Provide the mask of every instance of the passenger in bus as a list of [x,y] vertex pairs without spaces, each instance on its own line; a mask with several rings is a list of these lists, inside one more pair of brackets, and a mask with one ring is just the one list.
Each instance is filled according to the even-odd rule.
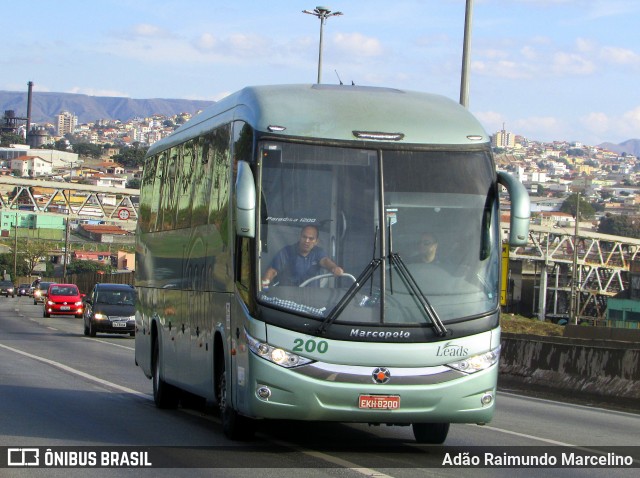
[[420,237],[417,244],[418,251],[410,256],[407,262],[417,264],[417,263],[426,264],[438,263],[436,258],[438,243],[435,237],[429,233],[423,233]]
[[277,276],[279,285],[299,285],[309,278],[322,274],[324,268],[336,276],[344,275],[343,269],[331,260],[323,249],[317,245],[320,232],[316,226],[305,226],[301,231],[298,242],[284,247],[276,254],[262,278],[262,287],[267,288]]

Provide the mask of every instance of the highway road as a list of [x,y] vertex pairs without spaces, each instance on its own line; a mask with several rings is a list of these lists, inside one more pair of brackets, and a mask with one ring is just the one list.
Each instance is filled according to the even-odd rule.
[[[538,399],[504,392],[499,393],[495,418],[486,426],[453,424],[445,446],[432,447],[415,444],[410,427],[370,427],[366,425],[271,422],[262,423],[254,441],[232,442],[225,438],[214,409],[210,407],[183,407],[177,410],[160,410],[155,407],[151,394],[151,383],[134,364],[134,339],[126,335],[99,335],[92,339],[83,335],[82,320],[71,317],[42,318],[42,305],[35,306],[30,298],[0,298],[0,453],[9,453],[8,448],[46,447],[52,450],[110,450],[148,452],[158,468],[24,468],[15,466],[0,468],[0,477],[96,477],[103,476],[196,477],[200,476],[323,477],[361,478],[365,476],[404,478],[423,476],[459,477],[545,476],[636,476],[640,462],[640,447],[624,448],[639,444],[640,415]],[[542,466],[516,469],[499,467],[499,459],[509,459],[515,454],[539,458],[560,450],[605,460],[612,453],[625,457],[631,465],[612,468],[581,467],[555,468]],[[451,463],[472,456],[483,458],[474,466],[453,467]],[[8,463],[8,457],[0,456],[0,463]],[[493,462],[485,462],[487,456],[493,457]]]

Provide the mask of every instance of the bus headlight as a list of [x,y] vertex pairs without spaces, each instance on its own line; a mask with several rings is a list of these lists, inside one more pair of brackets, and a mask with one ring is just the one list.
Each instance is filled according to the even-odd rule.
[[313,362],[313,360],[303,357],[288,351],[281,348],[274,347],[267,343],[258,341],[245,332],[249,349],[257,356],[276,364],[286,368],[290,368],[307,364]]
[[469,374],[475,373],[487,369],[497,363],[500,355],[500,345],[497,348],[485,353],[469,357],[463,360],[446,364],[448,366],[456,370]]

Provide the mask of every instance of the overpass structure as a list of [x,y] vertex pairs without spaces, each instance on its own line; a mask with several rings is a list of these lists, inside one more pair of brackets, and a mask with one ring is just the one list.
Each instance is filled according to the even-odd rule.
[[[628,289],[630,264],[640,257],[640,240],[631,238],[596,233],[588,230],[546,226],[531,225],[527,245],[510,249],[510,261],[521,261],[525,264],[534,265],[539,284],[538,305],[538,316],[542,319],[548,317],[596,320],[604,318],[608,298]],[[139,190],[95,186],[53,181],[17,178],[9,176],[0,176],[0,212],[32,211],[33,214],[63,216],[69,219],[84,219],[101,220],[132,228],[138,218]],[[501,226],[504,234],[508,235],[509,224],[504,222]],[[44,194],[34,195],[34,189]]]
[[[20,211],[41,215],[63,216],[73,220],[79,219],[100,220],[125,226],[135,225],[138,218],[139,196],[139,189],[118,188],[87,185],[47,180],[28,179],[9,176],[0,176],[0,212],[13,212]],[[38,190],[38,194],[33,193]]]
[[[530,225],[528,245],[510,249],[510,259],[532,263],[539,276],[538,315],[541,320],[546,317],[561,318],[578,321],[582,320],[597,321],[605,318],[607,299],[629,288],[629,272],[631,263],[640,258],[640,240],[631,238],[597,233],[587,230],[547,226]],[[502,224],[503,232],[509,228],[509,224]]]

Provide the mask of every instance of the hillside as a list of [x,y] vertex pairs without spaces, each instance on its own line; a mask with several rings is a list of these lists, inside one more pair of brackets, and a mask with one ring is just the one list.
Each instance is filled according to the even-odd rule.
[[640,139],[630,139],[619,144],[609,143],[603,143],[598,146],[611,151],[615,152],[619,154],[624,153],[630,154],[639,157],[640,155]]
[[[127,121],[135,117],[147,117],[156,114],[170,116],[180,113],[188,113],[193,114],[212,104],[214,101],[187,100],[177,99],[136,99],[121,97],[101,97],[78,94],[62,93],[38,92],[34,90],[32,97],[32,104],[31,119],[32,123],[55,123],[57,114],[65,110],[77,116],[79,123],[92,122],[101,119],[112,119]],[[21,92],[0,91],[0,116],[4,116],[4,111],[13,110],[16,117],[27,118],[27,91]]]

